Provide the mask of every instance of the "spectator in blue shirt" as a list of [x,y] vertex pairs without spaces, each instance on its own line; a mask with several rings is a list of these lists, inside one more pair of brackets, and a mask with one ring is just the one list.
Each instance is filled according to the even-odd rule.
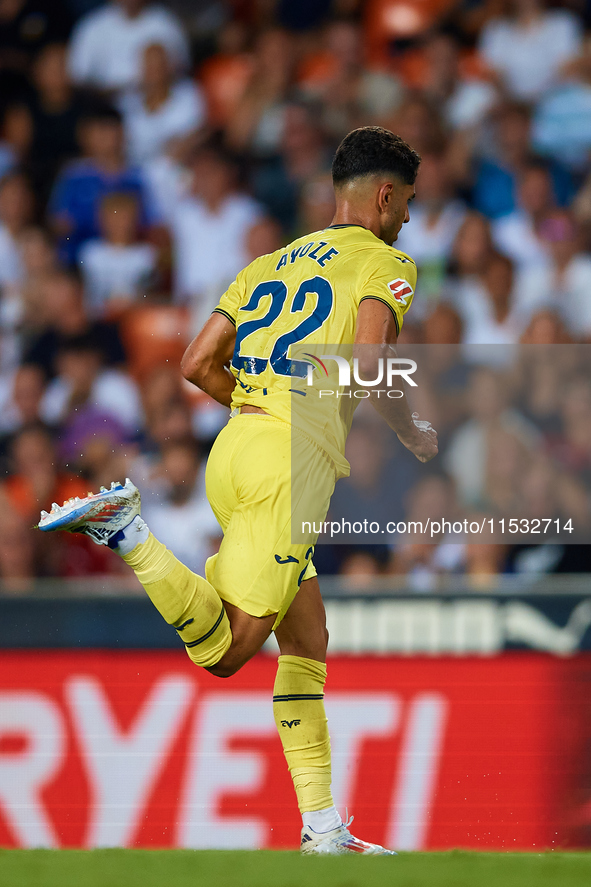
[[78,259],[79,248],[88,240],[99,236],[99,208],[104,197],[111,193],[130,193],[136,197],[140,211],[140,223],[143,228],[154,222],[148,203],[147,192],[140,169],[128,166],[125,160],[123,128],[120,114],[110,107],[102,107],[94,110],[81,121],[79,127],[79,139],[83,152],[83,157],[67,165],[57,180],[51,196],[48,210],[50,221],[59,239],[60,258],[67,264],[74,264]]
[[[496,219],[513,212],[517,206],[517,183],[523,172],[531,162],[533,153],[531,143],[531,112],[528,106],[517,102],[506,104],[498,113],[494,122],[491,154],[480,159],[477,166],[472,192],[472,202],[475,209],[491,219]],[[561,206],[568,205],[574,196],[575,187],[571,173],[560,163],[553,159],[548,165],[556,201]]]

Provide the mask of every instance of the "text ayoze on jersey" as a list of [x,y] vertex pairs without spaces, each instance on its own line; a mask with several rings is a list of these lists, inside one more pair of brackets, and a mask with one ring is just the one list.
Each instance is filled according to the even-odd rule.
[[276,272],[288,264],[292,264],[298,259],[306,257],[314,261],[322,268],[335,256],[340,252],[332,246],[325,250],[329,243],[321,240],[322,241],[312,241],[304,245],[282,254],[276,268]]

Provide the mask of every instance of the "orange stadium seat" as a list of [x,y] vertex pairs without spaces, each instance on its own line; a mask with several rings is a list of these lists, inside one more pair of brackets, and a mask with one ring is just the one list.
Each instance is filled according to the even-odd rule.
[[128,360],[129,370],[136,379],[141,380],[155,367],[167,363],[178,366],[190,339],[188,310],[177,306],[162,305],[132,307],[120,320],[120,331]]
[[[408,49],[396,63],[396,71],[402,78],[407,86],[412,89],[422,89],[425,85],[428,71],[424,48]],[[461,53],[459,60],[459,68],[460,76],[468,80],[490,80],[495,78],[476,51],[469,50]]]
[[335,60],[331,53],[327,51],[319,51],[305,56],[298,67],[296,78],[299,85],[309,89],[321,87],[334,78],[337,67]]
[[228,55],[219,54],[210,58],[204,63],[199,72],[198,78],[203,88],[208,108],[209,122],[215,126],[223,126],[229,119],[238,105],[250,78],[253,68],[252,58],[246,54]]
[[415,38],[426,31],[438,21],[442,14],[453,6],[453,0],[368,0],[365,19],[365,28],[368,59],[371,63],[390,61],[389,54],[389,44],[394,40],[402,40]]

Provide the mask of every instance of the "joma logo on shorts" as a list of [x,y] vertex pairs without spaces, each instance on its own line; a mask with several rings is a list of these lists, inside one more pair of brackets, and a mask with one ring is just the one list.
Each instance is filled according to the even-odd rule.
[[283,720],[281,721],[281,725],[290,729],[294,726],[296,726],[300,725],[301,721],[298,719],[296,719],[291,721],[287,720]]

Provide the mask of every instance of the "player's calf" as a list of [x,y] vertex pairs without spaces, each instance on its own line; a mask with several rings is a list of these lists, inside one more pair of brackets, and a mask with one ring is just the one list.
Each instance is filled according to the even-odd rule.
[[223,603],[210,583],[187,568],[153,536],[140,516],[140,493],[128,478],[125,484],[113,483],[110,490],[103,489],[97,494],[69,500],[61,506],[54,504],[50,513],[42,512],[38,528],[45,532],[61,530],[89,535],[95,543],[109,546],[130,565],[154,604],[168,624],[174,627],[185,646],[188,655],[195,664],[209,668],[220,662],[233,644],[232,629]]
[[231,677],[259,651],[271,633],[277,614],[261,617],[253,616],[231,604],[225,603],[232,633],[232,641],[231,645],[218,662],[206,669],[213,675],[223,678]]

